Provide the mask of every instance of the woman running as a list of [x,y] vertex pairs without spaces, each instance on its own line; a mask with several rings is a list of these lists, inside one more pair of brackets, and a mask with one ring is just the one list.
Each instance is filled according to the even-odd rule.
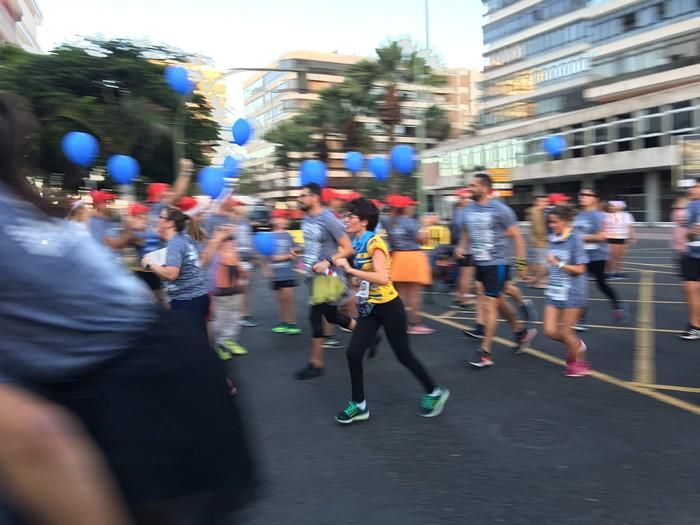
[[388,199],[391,210],[390,216],[383,223],[388,235],[389,244],[391,248],[391,263],[394,270],[393,279],[399,294],[406,303],[409,317],[408,333],[412,335],[426,335],[431,334],[435,331],[422,323],[419,315],[422,301],[422,286],[426,286],[432,283],[430,264],[427,256],[420,248],[426,237],[425,232],[421,230],[418,222],[410,212],[413,202],[409,197],[394,195]]
[[361,279],[357,306],[360,317],[354,330],[347,352],[352,388],[352,400],[345,409],[336,416],[336,422],[346,424],[369,419],[370,414],[365,396],[362,361],[365,351],[376,337],[379,328],[383,327],[389,342],[399,362],[408,368],[421,383],[425,391],[421,405],[421,416],[434,417],[441,413],[449,396],[449,390],[439,387],[411,352],[408,338],[406,312],[402,301],[392,283],[390,276],[391,265],[388,250],[382,238],[374,233],[378,220],[378,209],[366,198],[358,198],[348,203],[347,230],[353,238],[354,257],[352,267],[346,259],[337,259],[335,264],[345,270],[347,274]]
[[[579,203],[582,210],[577,214],[572,226],[582,239],[588,260],[587,268],[588,274],[595,278],[598,288],[611,301],[613,321],[623,321],[626,315],[616,293],[607,282],[607,277],[605,272],[608,253],[607,237],[605,231],[605,214],[600,210],[599,195],[594,189],[584,188],[579,192]],[[579,322],[576,327],[577,331],[585,331],[585,309]]]
[[588,260],[581,237],[573,231],[571,224],[572,209],[562,206],[557,206],[550,213],[548,219],[551,231],[547,259],[549,266],[549,284],[545,292],[546,302],[544,314],[544,330],[546,336],[565,345],[567,350],[567,366],[564,373],[567,377],[581,377],[590,373],[590,366],[585,356],[586,344],[577,337],[573,328],[587,302],[587,283],[585,273]]
[[610,253],[610,258],[608,262],[607,272],[609,280],[620,280],[628,278],[621,270],[622,261],[628,246],[634,243],[635,239],[634,232],[634,227],[635,221],[633,215],[626,211],[626,203],[622,201],[610,201],[608,204],[608,210],[606,223],[607,241],[609,245]]

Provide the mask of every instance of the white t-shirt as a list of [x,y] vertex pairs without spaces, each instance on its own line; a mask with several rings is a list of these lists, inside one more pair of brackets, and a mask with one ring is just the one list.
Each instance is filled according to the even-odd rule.
[[606,215],[606,230],[608,238],[613,239],[626,239],[630,238],[631,230],[632,225],[635,223],[634,217],[629,212],[621,211],[620,212],[608,213]]

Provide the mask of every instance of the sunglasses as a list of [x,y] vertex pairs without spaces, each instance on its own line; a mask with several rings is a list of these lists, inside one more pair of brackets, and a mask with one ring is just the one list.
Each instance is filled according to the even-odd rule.
[[163,220],[167,221],[174,220],[168,217],[160,216],[158,218],[161,220]]
[[582,197],[596,197],[596,195],[591,193],[579,193],[579,196]]

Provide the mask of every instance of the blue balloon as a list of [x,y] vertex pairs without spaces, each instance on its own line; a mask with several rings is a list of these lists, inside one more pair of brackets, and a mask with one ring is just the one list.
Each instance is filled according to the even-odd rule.
[[322,187],[326,187],[327,179],[326,166],[322,161],[314,159],[306,160],[301,163],[300,176],[301,186],[312,183],[315,183]]
[[171,65],[166,67],[165,72],[165,77],[168,84],[172,89],[181,95],[186,95],[190,93],[194,86],[194,82],[190,81],[188,73],[186,69],[180,66],[175,66]]
[[62,138],[62,149],[67,158],[73,163],[83,167],[91,166],[95,161],[100,152],[99,144],[95,137],[87,133],[81,132],[69,132]]
[[241,169],[241,165],[240,161],[236,158],[232,156],[228,156],[224,159],[223,168],[224,172],[227,177],[238,177],[239,173]]
[[551,156],[556,156],[560,155],[566,148],[566,141],[564,137],[559,135],[554,135],[546,138],[543,143],[543,146],[546,152]]
[[253,238],[255,248],[258,253],[264,256],[270,256],[275,255],[277,249],[276,242],[275,234],[271,232],[257,232]]
[[361,172],[363,170],[364,160],[362,153],[355,151],[351,151],[345,154],[345,166],[348,171],[354,174]]
[[414,149],[408,145],[403,144],[394,146],[391,151],[391,160],[395,170],[402,174],[409,174],[414,171],[416,163]]
[[234,124],[232,128],[233,140],[237,145],[242,146],[246,144],[250,139],[252,135],[252,128],[249,122],[245,119],[240,118]]
[[223,169],[213,167],[206,167],[201,170],[199,174],[198,181],[202,192],[213,199],[215,199],[219,197],[223,190],[225,185]]
[[372,157],[368,162],[368,166],[369,170],[374,176],[377,180],[381,181],[385,181],[389,177],[390,171],[390,163],[386,158],[382,157]]
[[115,155],[108,158],[107,165],[108,173],[113,180],[119,184],[129,184],[140,174],[140,167],[138,162],[133,157],[124,155]]

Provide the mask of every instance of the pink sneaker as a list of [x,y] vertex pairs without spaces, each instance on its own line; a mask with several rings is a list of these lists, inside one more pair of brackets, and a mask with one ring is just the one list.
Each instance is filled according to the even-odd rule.
[[407,331],[408,335],[425,335],[434,334],[435,330],[426,326],[422,324],[418,324],[416,325],[410,325]]
[[583,377],[589,374],[590,371],[583,362],[573,362],[566,367],[564,374],[567,377]]

